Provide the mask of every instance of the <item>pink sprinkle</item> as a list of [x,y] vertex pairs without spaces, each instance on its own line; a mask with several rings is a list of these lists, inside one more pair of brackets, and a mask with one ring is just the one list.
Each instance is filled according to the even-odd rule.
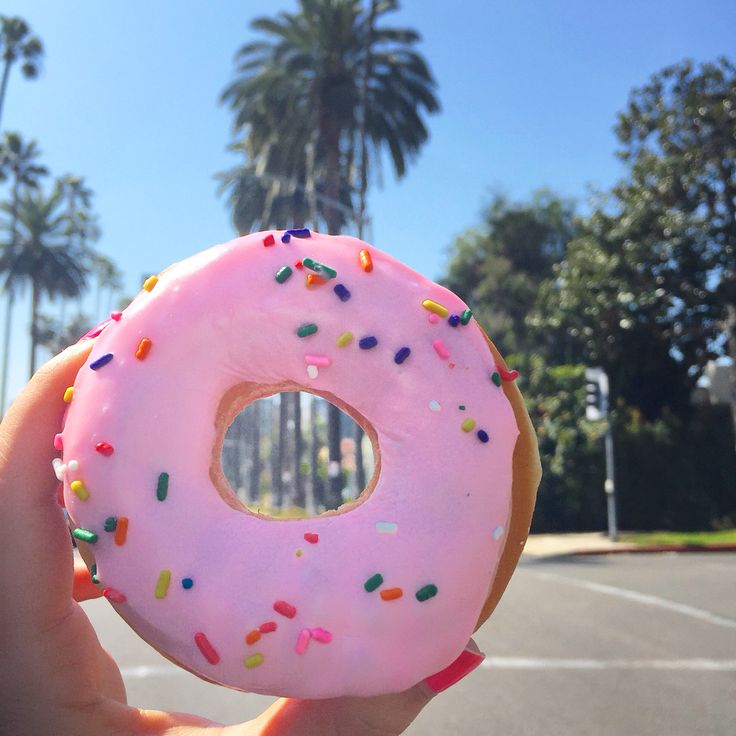
[[102,595],[110,600],[116,603],[124,603],[127,599],[125,595],[119,591],[115,589],[110,587],[103,588]]
[[430,313],[428,317],[429,322],[432,324],[437,324],[440,320],[440,318],[438,314],[434,313]]
[[122,316],[122,312],[118,311],[110,313],[110,318],[115,321],[119,321],[120,320]]
[[331,642],[333,638],[332,633],[322,628],[317,628],[311,629],[311,637],[317,641],[326,644]]
[[276,622],[272,621],[267,621],[269,622],[265,622],[259,626],[259,630],[261,634],[271,633],[277,630],[277,626]]
[[444,343],[441,339],[437,339],[433,341],[432,345],[439,357],[444,360],[448,359],[450,357],[450,353],[448,349]]
[[295,617],[297,611],[295,607],[287,602],[286,601],[278,600],[273,605],[274,610],[278,613],[290,619]]
[[327,367],[331,364],[331,360],[328,356],[319,354],[305,354],[305,363],[308,365],[314,365],[318,367]]
[[305,653],[307,649],[311,636],[310,630],[305,628],[301,630],[296,643],[295,650],[297,654],[301,655]]
[[61,433],[56,433],[54,437],[53,444],[54,448],[59,451],[63,451],[63,441]]
[[216,664],[220,662],[220,657],[203,632],[197,632],[194,637],[195,642],[201,652],[207,661],[212,664]]
[[304,534],[304,540],[311,544],[317,544],[319,540],[319,534],[315,533],[308,532]]

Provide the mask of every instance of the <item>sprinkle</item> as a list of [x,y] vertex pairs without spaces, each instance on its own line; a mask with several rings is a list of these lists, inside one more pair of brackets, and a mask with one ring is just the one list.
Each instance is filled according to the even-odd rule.
[[294,618],[298,610],[292,605],[285,601],[281,600],[277,600],[273,605],[273,609],[278,613],[288,618]]
[[135,355],[136,358],[141,361],[145,359],[149,353],[152,346],[152,341],[148,338],[143,338],[139,343]]
[[120,311],[115,311],[110,313],[110,318],[115,321],[119,321],[120,320],[122,316],[122,312]]
[[107,353],[102,356],[93,362],[89,364],[90,369],[94,370],[98,370],[108,364],[113,358],[113,353]]
[[489,436],[488,434],[485,430],[482,429],[478,430],[476,434],[481,443],[487,443],[489,440]]
[[128,527],[128,517],[118,517],[117,525],[114,536],[114,541],[116,545],[120,546],[124,545],[126,540]]
[[105,519],[104,524],[104,530],[107,532],[115,532],[117,525],[117,517],[111,516]]
[[101,454],[105,456],[109,456],[113,454],[114,450],[113,446],[106,442],[98,442],[95,446],[96,451]]
[[408,347],[404,346],[397,351],[394,357],[394,362],[397,364],[402,364],[409,356],[412,350]]
[[430,410],[436,412],[440,411],[441,407],[440,403],[436,400],[430,400],[429,405],[428,405]]
[[472,311],[467,307],[460,316],[460,321],[463,326],[468,324],[472,316]]
[[63,395],[63,401],[66,403],[71,403],[74,393],[74,387],[70,385],[65,391]]
[[403,596],[403,592],[401,588],[391,588],[381,591],[380,594],[381,598],[385,601],[389,601],[398,599]]
[[295,556],[298,557],[302,557],[303,553],[303,549],[301,548],[297,548],[295,551]]
[[98,535],[93,532],[80,528],[75,528],[72,532],[72,536],[79,540],[92,544],[96,543],[98,539]]
[[367,336],[359,340],[359,347],[364,350],[372,349],[374,347],[378,344],[378,339],[374,336]]
[[275,238],[273,234],[269,232],[269,234],[265,236],[262,240],[262,243],[264,247],[274,246],[275,242]]
[[503,381],[513,381],[517,379],[519,375],[519,370],[510,370],[499,367],[500,374]]
[[439,317],[444,318],[448,317],[449,313],[448,309],[442,305],[430,299],[426,299],[422,302],[422,306],[426,309],[431,312],[439,315]]
[[155,597],[158,599],[162,599],[166,597],[171,578],[171,570],[165,569],[160,572],[155,589]]
[[258,629],[254,629],[246,635],[245,640],[248,645],[251,645],[257,642],[261,637],[261,633]]
[[504,527],[499,525],[493,530],[492,535],[492,539],[496,540],[500,539],[504,532]]
[[458,405],[458,410],[463,411],[467,410],[466,409],[466,406],[464,405]]
[[496,371],[494,371],[491,375],[491,379],[494,384],[498,387],[500,387],[502,383],[502,380],[500,374]]
[[158,478],[156,492],[157,499],[160,501],[164,501],[167,498],[169,481],[169,474],[165,472],[161,472]]
[[349,331],[344,331],[338,338],[336,342],[337,346],[342,348],[346,346],[352,342],[353,338],[353,333]]
[[102,592],[103,596],[116,603],[123,603],[127,600],[126,596],[122,593],[110,587],[105,587]]
[[284,266],[278,270],[275,275],[275,279],[278,283],[282,284],[290,278],[293,272],[289,266]]
[[305,323],[298,328],[296,332],[297,336],[301,338],[306,337],[315,333],[318,331],[317,325],[313,323]]
[[337,295],[342,302],[346,302],[351,298],[351,294],[349,290],[342,284],[338,284],[333,287],[333,292]]
[[301,270],[304,268],[303,264],[301,260],[299,260],[295,262],[295,267],[300,270]]
[[76,459],[72,459],[67,463],[67,467],[69,471],[76,472],[79,468],[79,464],[77,460]]
[[311,544],[317,544],[319,540],[319,535],[316,533],[308,532],[304,534],[304,540]]
[[259,626],[259,630],[262,634],[271,633],[277,630],[277,623],[273,621],[265,622]]
[[194,636],[194,640],[197,646],[207,661],[212,664],[216,664],[219,663],[220,659],[219,655],[203,632],[197,632]]
[[308,365],[313,365],[319,367],[327,367],[331,365],[331,360],[328,356],[320,354],[305,354],[305,363]]
[[378,588],[379,586],[383,584],[384,580],[380,573],[376,573],[365,581],[364,587],[367,592],[372,592]]
[[373,265],[372,258],[370,252],[366,249],[360,250],[359,257],[360,265],[365,272],[371,272],[373,269]]
[[393,522],[376,522],[376,525],[375,525],[377,532],[381,533],[392,534],[396,534],[398,529],[398,525]]
[[445,360],[449,358],[450,354],[449,350],[441,339],[437,339],[433,341],[432,345],[438,355],[441,359]]
[[150,275],[144,282],[142,288],[149,292],[155,287],[158,282],[158,276],[154,275]]
[[245,667],[250,669],[258,666],[262,664],[264,660],[264,655],[257,653],[245,659],[244,663]]
[[290,242],[291,236],[289,232],[288,231],[281,235],[281,242],[285,244]]
[[306,276],[306,284],[307,288],[311,288],[327,283],[327,279],[317,274],[311,273]]
[[288,229],[285,234],[298,238],[307,238],[311,237],[311,231],[307,228],[297,228],[293,229]]
[[93,563],[90,568],[90,577],[93,583],[95,584],[99,584],[99,579],[97,576],[97,567],[96,563]]
[[332,268],[310,258],[305,258],[301,260],[305,267],[329,279],[335,278],[337,275],[337,271]]
[[63,439],[61,433],[57,433],[54,437],[53,444],[54,449],[58,451],[63,451]]
[[310,630],[311,638],[318,642],[326,644],[331,642],[334,636],[328,631],[320,627],[318,627]]
[[439,315],[434,313],[430,313],[428,316],[428,320],[431,324],[435,324],[439,323],[440,319]]
[[448,368],[452,369],[457,365],[454,362],[450,361],[448,364]]
[[188,577],[181,579],[181,584],[184,589],[188,590],[192,588],[194,583],[193,579]]
[[474,428],[476,424],[475,420],[470,418],[463,421],[461,425],[461,429],[465,432],[470,432]]
[[309,629],[303,628],[298,636],[297,641],[295,646],[295,650],[297,654],[302,655],[306,653],[310,639],[311,639],[311,633]]
[[460,316],[456,314],[452,314],[448,319],[448,323],[453,327],[457,327],[460,322]]
[[316,379],[319,374],[318,366],[311,364],[307,366],[307,374],[310,379]]
[[56,477],[58,481],[63,481],[65,476],[66,466],[60,458],[52,458],[52,467],[54,471]]
[[433,584],[428,584],[419,589],[416,593],[415,596],[418,601],[423,602],[437,595],[438,591],[437,586]]

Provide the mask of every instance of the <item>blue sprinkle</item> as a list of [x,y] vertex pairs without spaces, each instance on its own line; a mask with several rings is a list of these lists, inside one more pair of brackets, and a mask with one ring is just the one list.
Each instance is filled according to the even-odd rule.
[[460,322],[460,316],[456,314],[452,314],[448,319],[448,323],[453,327],[457,327]]
[[341,301],[345,302],[349,300],[351,296],[350,291],[342,284],[338,284],[334,286],[333,290],[338,297],[339,297]]
[[289,243],[290,239],[291,239],[291,235],[289,231],[286,231],[281,237],[281,242],[284,243]]
[[363,337],[359,342],[359,347],[365,350],[370,349],[374,347],[378,344],[378,339],[374,336]]
[[298,238],[307,238],[311,237],[311,231],[307,228],[297,228],[295,229],[288,229],[285,234],[291,236]]
[[488,434],[485,430],[481,429],[476,433],[479,440],[483,443],[485,443],[489,442],[489,436]]
[[193,580],[190,578],[183,578],[181,582],[181,584],[184,589],[188,589],[192,588],[193,584]]
[[103,367],[110,362],[113,358],[113,353],[107,353],[96,360],[89,365],[90,368],[95,371]]
[[401,364],[407,359],[411,352],[410,348],[405,346],[401,348],[397,352],[394,357],[394,362],[397,364]]

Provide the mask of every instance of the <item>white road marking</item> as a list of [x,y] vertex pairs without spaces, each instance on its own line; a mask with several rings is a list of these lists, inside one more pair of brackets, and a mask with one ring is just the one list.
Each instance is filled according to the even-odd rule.
[[491,655],[481,663],[483,668],[502,670],[649,670],[715,672],[736,672],[736,660],[717,660],[700,658],[684,659],[574,659],[552,658],[496,657]]
[[534,575],[543,579],[558,581],[590,591],[621,598],[627,600],[667,610],[712,624],[728,628],[736,629],[736,620],[718,615],[704,609],[680,603],[656,596],[618,587],[579,579],[553,573],[537,571],[529,571]]

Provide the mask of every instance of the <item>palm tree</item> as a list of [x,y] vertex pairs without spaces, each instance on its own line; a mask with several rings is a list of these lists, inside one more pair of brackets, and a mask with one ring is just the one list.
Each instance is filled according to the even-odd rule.
[[0,120],[1,118],[11,67],[17,62],[21,62],[21,71],[24,77],[31,79],[37,77],[43,52],[43,45],[38,37],[31,35],[31,30],[26,21],[19,17],[0,16],[0,53],[4,63],[2,77],[0,84]]
[[122,289],[123,283],[122,278],[122,274],[112,259],[99,253],[93,253],[91,256],[91,268],[96,280],[95,307],[94,318],[100,320],[101,292],[107,288],[111,294]]
[[[19,133],[6,133],[0,145],[0,170],[4,172],[3,178],[11,176],[11,198],[4,211],[10,211],[10,219],[6,226],[7,238],[1,243],[2,251],[0,261],[4,262],[5,254],[15,250],[17,246],[18,209],[21,196],[24,191],[35,189],[39,186],[40,179],[48,174],[46,167],[37,163],[40,152],[35,141],[24,142]],[[6,396],[9,353],[12,323],[12,316],[17,278],[15,274],[2,268],[0,272],[3,279],[3,288],[7,295],[6,319],[4,329],[2,363],[2,375],[0,379],[0,413],[4,412]]]
[[35,372],[36,347],[38,343],[38,326],[40,301],[44,295],[52,298],[58,296],[75,297],[85,288],[87,275],[86,252],[68,243],[67,230],[68,225],[63,200],[63,191],[58,182],[53,191],[48,197],[42,190],[25,192],[16,206],[4,204],[0,208],[15,218],[16,237],[14,245],[6,249],[0,258],[0,272],[7,274],[6,281],[10,280],[29,284],[31,289],[30,374]]

